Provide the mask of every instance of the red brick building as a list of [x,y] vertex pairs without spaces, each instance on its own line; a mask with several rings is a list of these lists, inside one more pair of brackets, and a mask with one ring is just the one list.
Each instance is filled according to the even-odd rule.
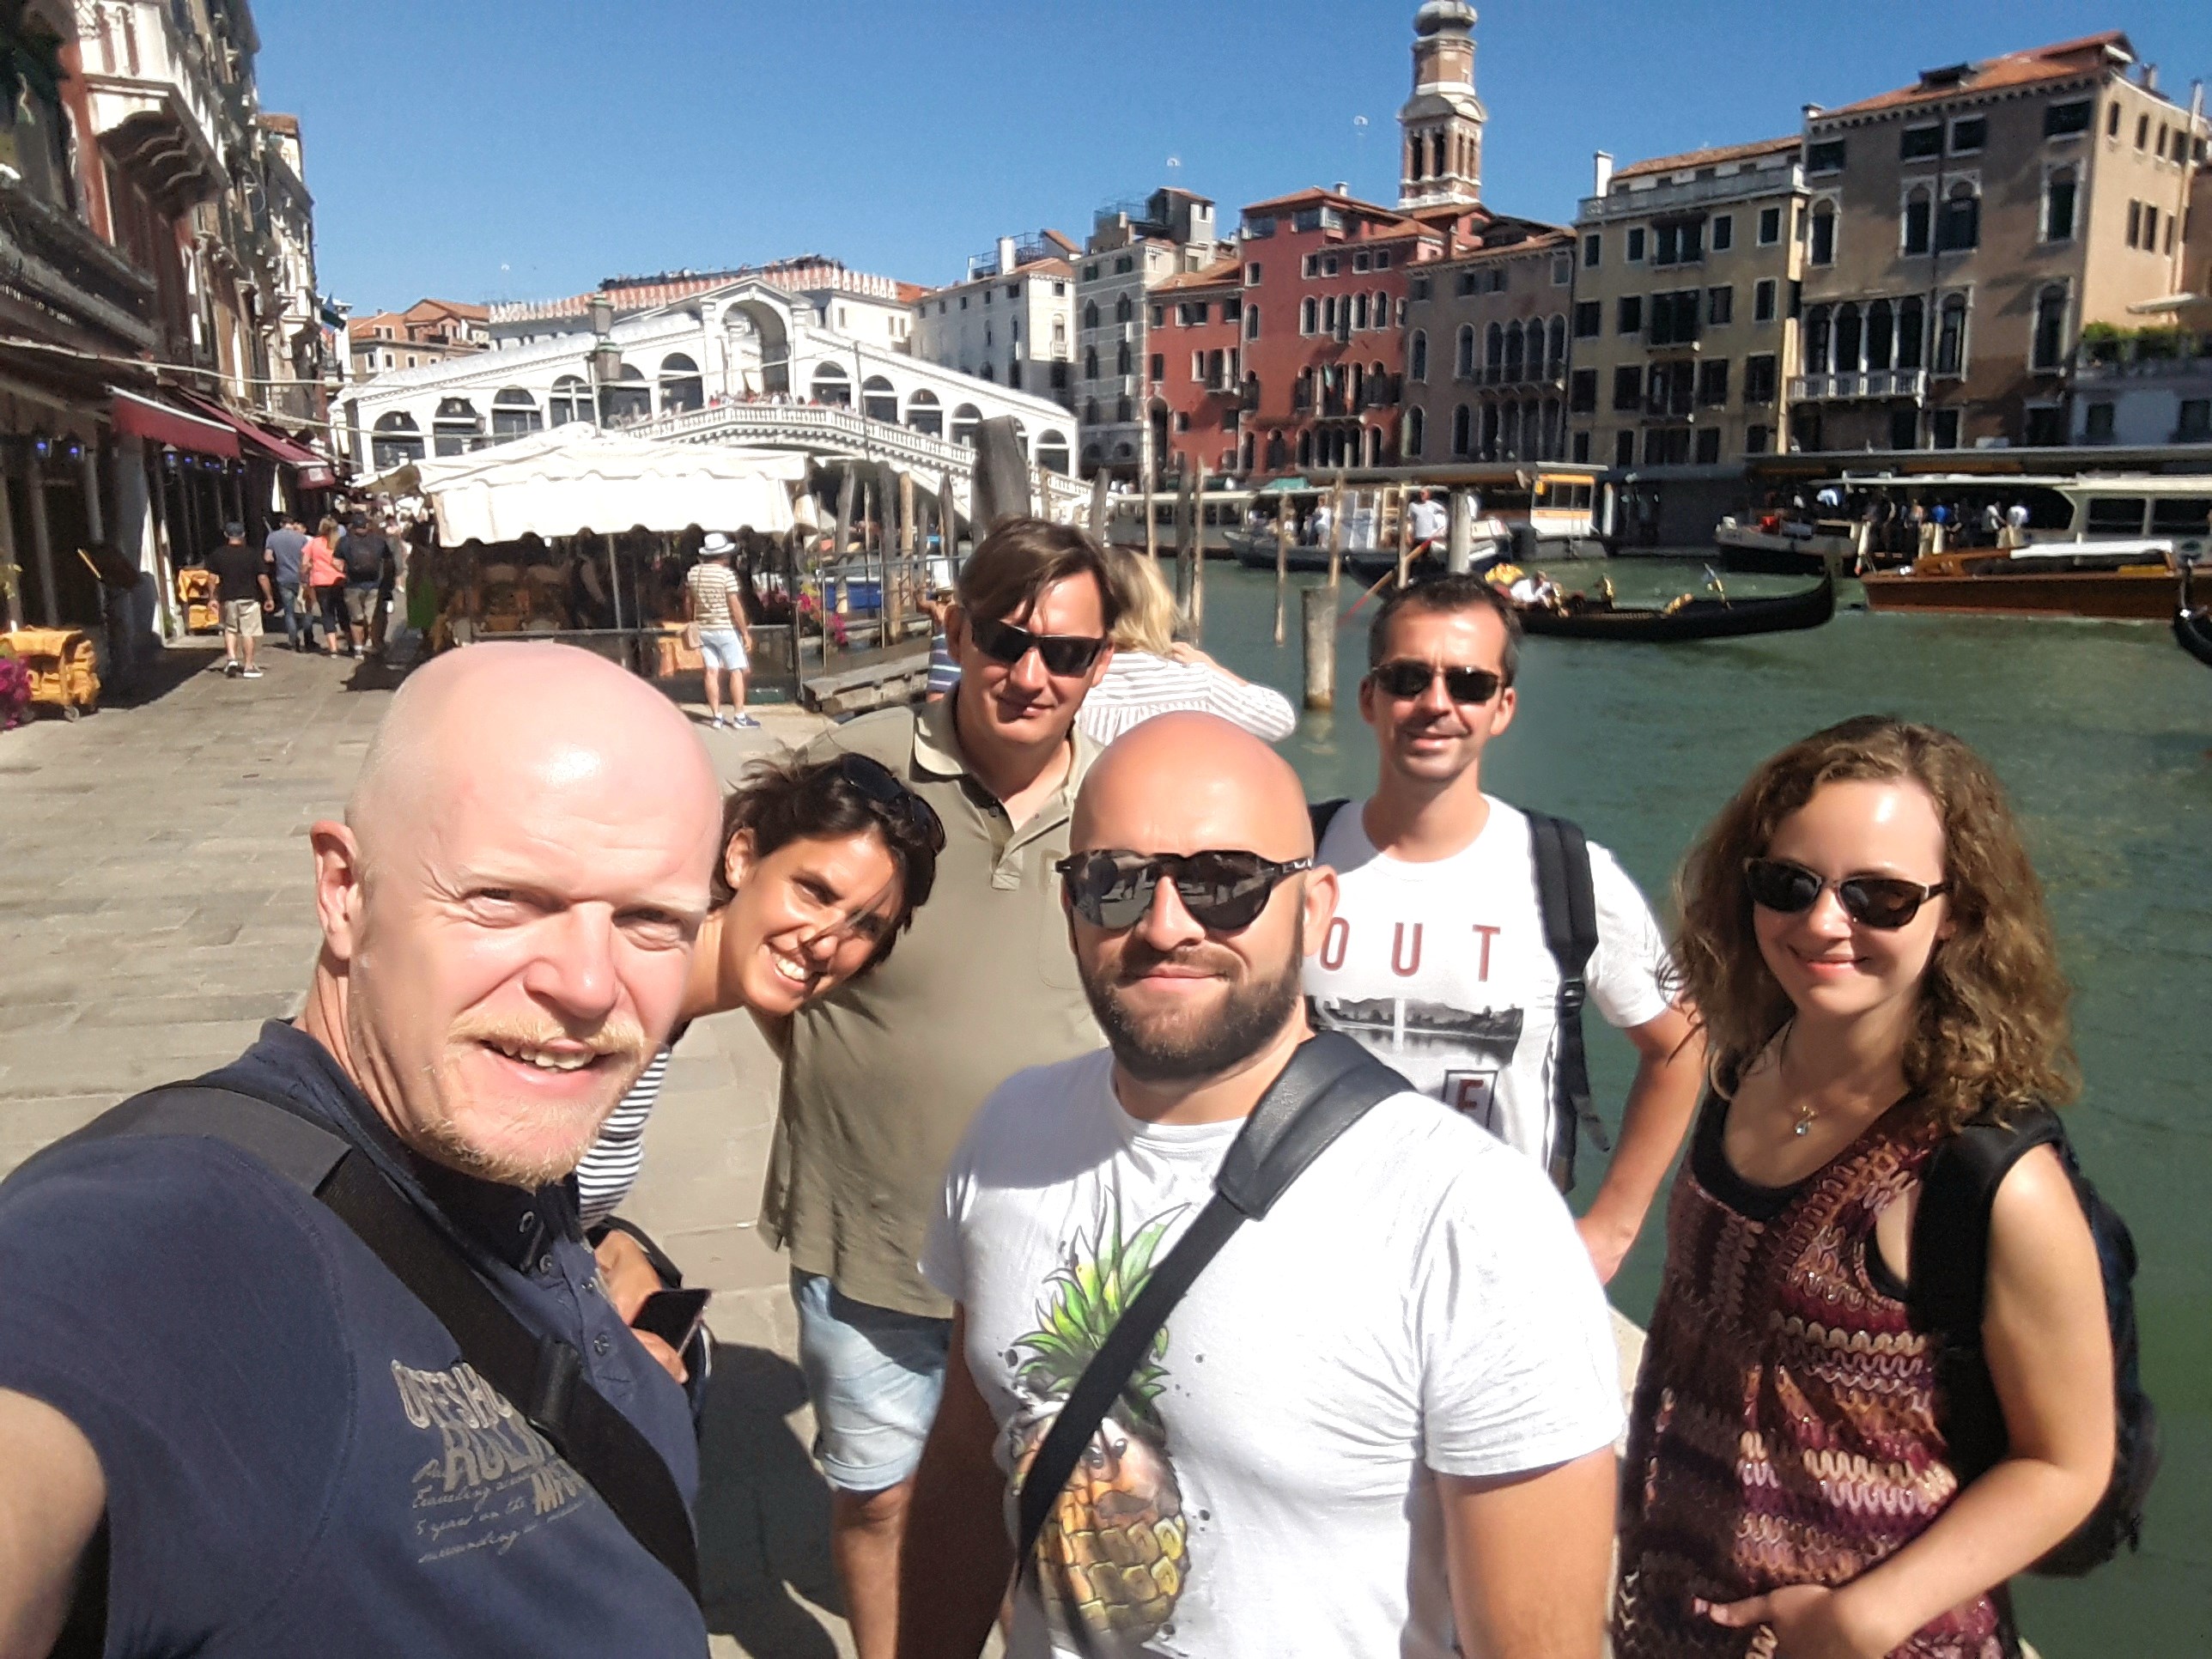
[[1148,378],[1152,386],[1156,443],[1164,471],[1173,473],[1202,463],[1213,477],[1247,471],[1242,454],[1244,377],[1243,365],[1244,296],[1242,264],[1232,258],[1199,271],[1170,276],[1154,287],[1150,299]]

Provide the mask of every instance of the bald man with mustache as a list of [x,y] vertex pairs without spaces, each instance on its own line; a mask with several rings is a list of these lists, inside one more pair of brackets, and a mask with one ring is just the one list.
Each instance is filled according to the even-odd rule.
[[[1534,1164],[1408,1085],[1342,1133],[1262,1217],[1242,1225],[1190,1286],[1060,1494],[1013,1604],[1008,1654],[1182,1652],[1219,1659],[1372,1656],[1596,1659],[1602,1643],[1619,1406],[1616,1358],[1601,1293],[1565,1206]],[[920,1468],[901,1582],[901,1659],[973,1659],[987,1637],[1014,1565],[1006,1501],[1115,1318],[1200,1212],[1243,1123],[1311,1033],[1300,990],[1302,963],[1328,933],[1336,880],[1317,866],[1302,787],[1269,747],[1216,717],[1187,713],[1152,720],[1111,744],[1087,776],[1075,809],[1062,890],[1079,973],[1109,1050],[1016,1074],[981,1109],[949,1171],[923,1271],[957,1306],[946,1390]]]
[[[33,1159],[0,1189],[0,1658],[102,1650],[111,1656],[704,1654],[706,1631],[693,1595],[467,1358],[454,1336],[331,1210],[252,1155],[209,1134],[100,1133],[101,1125]],[[662,1463],[685,1510],[697,1486],[696,1440],[685,1393],[635,1338],[602,1285],[563,1182],[676,1018],[719,845],[719,793],[710,763],[679,713],[654,690],[601,659],[559,645],[499,643],[439,658],[408,680],[380,726],[343,820],[313,826],[313,898],[323,936],[301,1018],[267,1024],[251,1050],[203,1082],[270,1101],[333,1137],[432,1226],[447,1254],[514,1314],[541,1358],[603,1396]]]

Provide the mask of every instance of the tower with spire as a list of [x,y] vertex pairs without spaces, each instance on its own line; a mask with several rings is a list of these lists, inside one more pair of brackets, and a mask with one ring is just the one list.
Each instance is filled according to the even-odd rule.
[[1409,212],[1442,207],[1479,205],[1480,196],[1480,146],[1486,113],[1474,89],[1476,10],[1464,0],[1425,0],[1414,20],[1413,94],[1399,112],[1404,145],[1400,208]]

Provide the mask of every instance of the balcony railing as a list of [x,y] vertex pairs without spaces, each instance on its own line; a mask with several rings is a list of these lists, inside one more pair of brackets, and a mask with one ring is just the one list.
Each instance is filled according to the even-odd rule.
[[1626,189],[1581,199],[1577,222],[1590,223],[1671,213],[1692,208],[1781,193],[1802,187],[1802,167],[1795,161],[1786,168],[1755,169],[1723,177],[1659,185],[1647,189]]
[[1926,369],[1893,369],[1860,372],[1818,374],[1791,377],[1790,386],[1791,402],[1855,400],[1917,398],[1925,392],[1928,377]]

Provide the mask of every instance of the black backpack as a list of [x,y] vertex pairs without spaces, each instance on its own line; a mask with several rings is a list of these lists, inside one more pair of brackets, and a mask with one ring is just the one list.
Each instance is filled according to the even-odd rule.
[[2068,1170],[2097,1247],[2115,1363],[2116,1448],[2112,1478],[2102,1498],[2080,1527],[2030,1568],[2046,1576],[2080,1577],[2114,1558],[2123,1544],[2138,1550],[2147,1497],[2160,1462],[2157,1413],[2140,1380],[2138,1331],[2131,1285],[2138,1260],[2129,1228],[2084,1176],[2057,1114],[2039,1105],[2013,1112],[2002,1122],[1987,1115],[1975,1119],[1937,1150],[1926,1168],[1912,1231],[1908,1304],[1921,1325],[1943,1339],[1937,1362],[1939,1413],[1961,1488],[2002,1459],[2008,1449],[2007,1431],[1983,1351],[1981,1333],[1991,1211],[1997,1189],[2017,1160],[2036,1146],[2054,1146]]
[[365,531],[349,532],[342,538],[338,553],[349,585],[363,585],[380,580],[388,548],[384,537],[379,532]]
[[[1538,906],[1547,944],[1561,976],[1556,1002],[1558,1050],[1554,1071],[1553,1151],[1548,1173],[1563,1194],[1574,1188],[1578,1133],[1586,1130],[1601,1151],[1610,1152],[1610,1144],[1592,1103],[1582,1014],[1588,994],[1584,970],[1599,942],[1594,889],[1586,838],[1576,823],[1527,811],[1537,880]],[[1316,857],[1328,828],[1348,800],[1340,798],[1309,805]]]

